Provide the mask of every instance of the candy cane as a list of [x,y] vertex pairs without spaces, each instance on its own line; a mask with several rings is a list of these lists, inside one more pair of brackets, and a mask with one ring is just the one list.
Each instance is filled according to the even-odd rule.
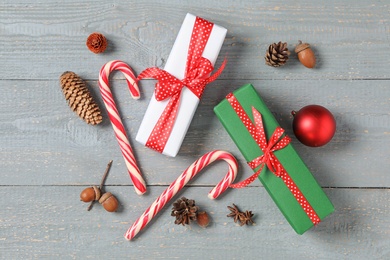
[[133,99],[139,99],[140,95],[136,78],[131,69],[128,65],[121,61],[114,60],[105,64],[100,71],[99,78],[99,85],[101,94],[105,105],[118,142],[127,167],[129,175],[134,185],[136,193],[140,195],[146,192],[146,184],[142,177],[138,167],[131,147],[118,111],[109,86],[109,75],[112,71],[117,70],[121,71],[125,76],[131,95]]
[[225,160],[229,164],[229,168],[228,172],[222,180],[209,192],[208,196],[210,199],[214,199],[224,192],[234,180],[236,178],[238,166],[237,162],[234,156],[227,152],[216,150],[205,154],[188,167],[155,201],[152,204],[135,222],[128,230],[125,234],[125,239],[130,240],[142,230],[151,220],[166,204],[174,196],[197,174],[205,167],[217,160]]

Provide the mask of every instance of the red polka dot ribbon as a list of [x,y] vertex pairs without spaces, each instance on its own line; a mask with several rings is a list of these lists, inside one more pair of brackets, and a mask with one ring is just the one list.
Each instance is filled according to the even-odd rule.
[[262,115],[252,106],[252,112],[254,119],[254,125],[243,108],[234,95],[231,93],[226,97],[229,102],[253,138],[259,146],[264,153],[247,164],[254,170],[258,167],[260,167],[252,176],[241,182],[229,185],[232,188],[241,188],[246,186],[253,182],[261,173],[265,165],[273,172],[275,176],[280,177],[296,199],[310,219],[314,225],[319,223],[320,219],[310,204],[292,179],[273,152],[282,149],[290,143],[291,139],[287,135],[283,136],[285,130],[280,127],[277,127],[268,142],[267,142],[262,119]]
[[189,89],[200,99],[203,92],[207,84],[215,80],[222,72],[226,64],[225,59],[220,68],[212,75],[210,75],[214,68],[211,62],[202,56],[203,52],[208,40],[214,24],[197,16],[195,22],[193,29],[188,52],[184,79],[179,79],[166,71],[156,67],[149,68],[145,70],[138,76],[137,80],[148,78],[153,78],[157,80],[155,91],[155,96],[157,101],[161,101],[170,98],[168,103],[156,124],[145,145],[161,153],[164,149],[172,130],[178,110],[182,88],[185,86]]

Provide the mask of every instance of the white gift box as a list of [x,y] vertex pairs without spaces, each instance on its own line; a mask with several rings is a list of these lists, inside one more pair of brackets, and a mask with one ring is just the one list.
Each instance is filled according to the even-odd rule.
[[[174,157],[177,155],[199,103],[199,98],[190,90],[186,87],[182,88],[179,107],[175,121],[169,138],[162,153],[166,155]],[[196,18],[193,14],[187,14],[182,25],[169,56],[165,65],[164,70],[168,72],[179,79],[183,79],[185,75],[185,71],[189,46],[192,33]],[[154,94],[153,94],[137,134],[136,140],[144,145],[147,143],[149,137],[162,113],[170,100],[157,101]],[[214,66],[226,35],[227,29],[214,24],[207,43],[203,52],[202,56],[210,61]]]

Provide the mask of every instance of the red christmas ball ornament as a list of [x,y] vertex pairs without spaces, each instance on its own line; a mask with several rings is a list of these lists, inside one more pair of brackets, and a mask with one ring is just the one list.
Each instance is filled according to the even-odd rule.
[[308,105],[299,110],[298,112],[292,111],[292,115],[294,116],[293,123],[293,130],[295,135],[299,141],[305,145],[312,147],[317,147],[322,146],[326,144],[331,140],[335,133],[336,127],[336,122],[331,112],[327,109],[319,105]]

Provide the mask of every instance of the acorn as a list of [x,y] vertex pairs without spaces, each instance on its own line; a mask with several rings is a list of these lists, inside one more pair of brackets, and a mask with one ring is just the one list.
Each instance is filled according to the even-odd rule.
[[112,212],[116,211],[118,206],[118,202],[115,196],[110,193],[111,192],[107,192],[103,194],[99,200],[99,203],[104,207],[106,211],[111,212]]
[[310,47],[310,44],[306,43],[302,43],[302,41],[299,41],[299,44],[296,46],[295,51],[297,53],[299,61],[306,67],[308,68],[312,68],[314,67],[316,63],[316,59],[314,53]]
[[197,214],[197,223],[200,227],[205,228],[209,225],[210,219],[208,214],[206,214],[208,213],[203,211],[198,213]]
[[99,188],[95,186],[94,186],[84,189],[80,194],[80,200],[84,202],[90,202],[94,200],[99,200],[101,195],[101,192]]

